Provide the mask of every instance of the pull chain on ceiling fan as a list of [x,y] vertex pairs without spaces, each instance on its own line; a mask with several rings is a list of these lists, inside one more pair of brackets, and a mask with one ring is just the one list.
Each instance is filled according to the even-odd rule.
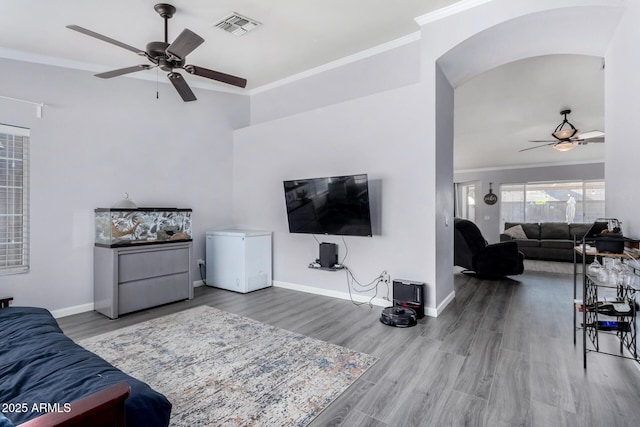
[[193,101],[197,99],[181,74],[174,70],[181,69],[188,73],[243,88],[247,86],[247,79],[193,65],[185,64],[186,56],[203,43],[204,39],[188,29],[184,29],[172,43],[168,43],[168,21],[176,13],[176,8],[170,4],[160,3],[155,5],[154,10],[164,19],[164,41],[152,41],[147,43],[145,51],[76,25],[66,25],[70,29],[120,47],[147,58],[152,64],[142,64],[96,74],[100,78],[107,79],[139,71],[152,69],[158,67],[162,70],[168,72],[167,77],[181,97],[186,102]]
[[566,109],[559,112],[563,116],[563,120],[554,130],[551,135],[555,140],[531,140],[528,142],[546,142],[544,144],[519,150],[521,152],[547,146],[551,146],[558,151],[564,152],[569,151],[575,148],[579,145],[585,145],[589,143],[604,143],[604,132],[596,130],[582,133],[572,124],[567,120],[567,115],[571,113],[571,109]]

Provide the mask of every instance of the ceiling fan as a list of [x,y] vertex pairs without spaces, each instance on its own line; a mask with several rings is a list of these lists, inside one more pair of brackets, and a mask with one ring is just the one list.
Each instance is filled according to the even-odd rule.
[[604,132],[596,130],[581,133],[574,125],[567,120],[567,115],[571,113],[571,109],[561,110],[560,114],[564,116],[563,120],[555,129],[551,134],[554,140],[531,140],[528,142],[546,142],[544,144],[519,150],[521,152],[547,146],[551,146],[558,151],[567,151],[571,150],[579,145],[585,145],[591,143],[604,143]]
[[197,99],[182,75],[174,70],[182,69],[188,73],[244,88],[247,83],[246,79],[198,66],[185,64],[186,56],[203,43],[204,39],[188,29],[184,29],[172,43],[168,44],[168,19],[172,18],[176,11],[175,7],[169,4],[162,3],[154,5],[154,9],[164,20],[164,41],[152,41],[147,43],[145,51],[76,25],[66,25],[67,28],[112,44],[133,52],[148,59],[151,64],[142,64],[97,74],[94,76],[107,79],[139,71],[152,69],[158,67],[162,70],[168,72],[168,78],[184,101],[193,101]]

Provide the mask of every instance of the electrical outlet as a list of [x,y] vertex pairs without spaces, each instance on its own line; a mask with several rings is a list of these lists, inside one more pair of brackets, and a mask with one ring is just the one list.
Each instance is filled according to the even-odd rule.
[[205,260],[201,259],[198,259],[197,261],[197,265],[200,266],[204,266],[205,264]]
[[390,283],[390,277],[389,273],[386,270],[381,273],[381,282],[387,285],[391,284]]

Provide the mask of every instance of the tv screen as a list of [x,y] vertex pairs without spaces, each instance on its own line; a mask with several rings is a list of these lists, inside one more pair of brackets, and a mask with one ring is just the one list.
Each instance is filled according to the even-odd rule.
[[353,175],[284,181],[284,187],[289,229],[290,233],[301,233],[364,236],[372,236],[367,174]]

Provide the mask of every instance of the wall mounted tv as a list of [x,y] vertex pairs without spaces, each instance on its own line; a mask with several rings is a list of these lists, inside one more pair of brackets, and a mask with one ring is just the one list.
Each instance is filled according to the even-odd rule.
[[370,215],[368,180],[367,174],[352,175],[284,181],[284,187],[289,229],[290,233],[300,233],[361,236],[372,236],[372,231]]

